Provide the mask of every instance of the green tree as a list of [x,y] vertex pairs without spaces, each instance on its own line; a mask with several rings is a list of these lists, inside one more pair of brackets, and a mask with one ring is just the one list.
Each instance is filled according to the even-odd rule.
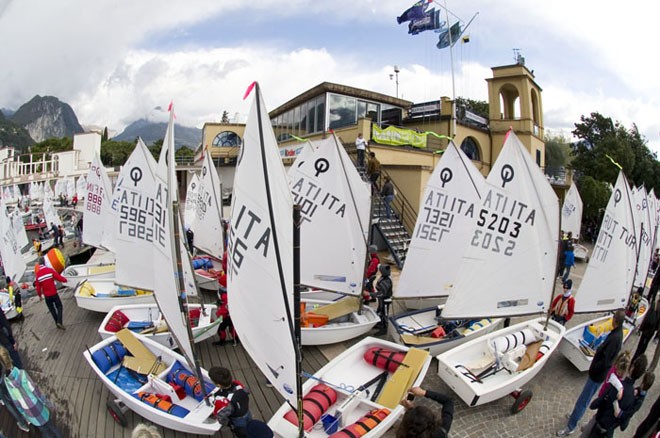
[[602,213],[608,202],[611,192],[608,183],[594,179],[593,177],[587,175],[580,178],[577,184],[583,203],[583,221],[588,222],[592,220],[599,224],[602,219]]
[[[52,158],[52,153],[63,152],[73,150],[73,139],[69,137],[63,137],[61,138],[50,138],[35,144],[30,147],[30,152],[33,154],[41,154],[45,153],[48,159]],[[29,156],[22,156],[22,161],[29,161]]]
[[185,146],[180,148],[175,152],[175,157],[177,161],[177,162],[190,161],[194,158],[194,152],[193,150]]
[[553,176],[559,175],[566,167],[569,161],[569,159],[571,148],[569,141],[565,137],[559,136],[547,136],[545,139],[545,168],[546,174]]
[[489,106],[488,102],[461,97],[456,97],[456,106],[463,106],[467,109],[473,112],[486,118],[490,117],[489,116]]
[[101,139],[102,143],[108,140],[108,130],[107,126],[103,128],[102,137]]
[[164,139],[159,139],[155,141],[152,145],[148,146],[148,148],[152,154],[155,160],[158,161],[160,157],[160,153],[163,145]]
[[104,165],[109,166],[119,166],[124,164],[135,148],[136,144],[135,142],[107,140],[101,144],[101,160]]

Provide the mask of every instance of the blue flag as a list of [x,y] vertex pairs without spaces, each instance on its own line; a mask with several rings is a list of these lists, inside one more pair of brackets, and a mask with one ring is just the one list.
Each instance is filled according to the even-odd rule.
[[425,12],[424,18],[411,20],[409,24],[408,34],[416,35],[424,31],[429,30],[436,30],[444,28],[445,22],[440,20],[440,10],[432,9]]
[[446,48],[450,46],[450,32],[451,34],[451,45],[453,46],[458,40],[462,34],[463,31],[459,22],[457,22],[452,25],[450,29],[442,31],[439,35],[439,40],[436,46],[438,49],[442,49]]
[[430,1],[431,0],[420,0],[414,4],[401,15],[397,19],[398,24],[411,20],[424,18],[426,10]]

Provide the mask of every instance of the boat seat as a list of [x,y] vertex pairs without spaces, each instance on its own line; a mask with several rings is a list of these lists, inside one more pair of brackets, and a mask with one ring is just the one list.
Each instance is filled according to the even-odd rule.
[[323,306],[321,306],[308,313],[318,315],[327,316],[328,320],[334,319],[356,312],[359,308],[359,298],[355,297],[347,297]]

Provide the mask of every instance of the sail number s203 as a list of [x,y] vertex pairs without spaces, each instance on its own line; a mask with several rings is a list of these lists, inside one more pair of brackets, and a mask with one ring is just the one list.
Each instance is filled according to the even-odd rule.
[[470,245],[499,253],[501,252],[508,256],[512,256],[516,244],[515,240],[519,235],[522,224],[518,221],[512,221],[509,217],[490,212],[484,208],[480,210],[477,225],[483,229],[475,229]]

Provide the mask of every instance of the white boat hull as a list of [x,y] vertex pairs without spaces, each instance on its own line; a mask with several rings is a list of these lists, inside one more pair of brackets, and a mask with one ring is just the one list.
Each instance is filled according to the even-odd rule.
[[[151,386],[150,381],[137,389],[130,392],[122,388],[112,379],[106,375],[118,369],[120,365],[115,365],[105,374],[95,362],[92,356],[98,350],[109,345],[118,339],[114,336],[104,340],[83,352],[83,356],[94,371],[111,393],[125,404],[131,410],[142,417],[154,423],[169,429],[185,433],[208,435],[213,435],[220,429],[220,425],[212,416],[214,404],[207,404],[203,401],[199,402],[191,396],[187,396],[177,404],[191,411],[185,417],[180,418],[157,409],[135,398],[132,393],[142,392],[157,393],[157,389]],[[139,335],[134,335],[138,340],[167,365],[168,369],[158,375],[164,381],[171,365],[178,360],[182,365],[186,363],[183,356],[156,342]],[[206,371],[202,370],[205,381],[210,382]]]
[[11,301],[8,292],[0,292],[0,304],[3,311],[7,319],[12,319],[18,316],[18,313],[14,305]]
[[[98,280],[96,281],[82,282],[77,285],[74,291],[74,295],[78,307],[96,312],[108,313],[114,306],[123,306],[133,304],[150,304],[155,302],[153,293],[129,296],[117,296],[118,287],[113,280]],[[96,292],[97,296],[83,296],[80,294],[82,286],[87,283],[91,284]]]
[[209,276],[209,274],[204,271],[197,269],[199,270],[195,270],[194,274],[196,282],[199,288],[207,289],[208,290],[217,291],[219,287],[218,280],[214,277]]
[[[592,324],[597,324],[612,318],[612,315],[606,315],[586,322],[567,330],[559,346],[559,350],[579,371],[584,372],[590,368],[593,358],[593,356],[586,354],[580,346],[580,342],[583,338],[584,328]],[[624,344],[633,332],[635,328],[640,325],[646,313],[645,311],[642,315],[638,314],[635,324],[627,318],[624,322]],[[644,308],[648,309],[647,301],[644,298],[641,302],[645,304]]]
[[435,356],[478,337],[488,334],[501,327],[503,319],[499,318],[491,319],[489,323],[464,333],[459,333],[465,330],[460,328],[447,334],[445,337],[437,339],[435,342],[412,342],[410,339],[408,342],[404,339],[405,335],[424,334],[425,339],[431,335],[427,333],[438,326],[436,316],[439,316],[443,306],[437,306],[424,309],[407,312],[391,317],[388,326],[388,331],[390,338],[399,344],[409,347],[415,347],[429,351],[432,356]]
[[[98,332],[102,339],[107,339],[115,334],[105,329],[115,311],[120,310],[130,321],[151,322],[157,322],[163,319],[156,304],[132,304],[124,306],[116,306],[111,309],[106,316],[99,327]],[[198,343],[210,338],[216,333],[217,327],[221,321],[220,319],[216,320],[215,315],[217,309],[217,305],[205,305],[205,313],[200,314],[198,325],[192,328],[193,342]],[[141,335],[169,348],[177,348],[176,342],[169,331],[158,333]],[[188,304],[188,310],[201,309],[201,304]]]
[[[438,374],[469,407],[478,406],[505,397],[520,388],[528,382],[538,373],[548,360],[553,351],[557,348],[560,341],[565,332],[565,327],[551,320],[548,323],[548,329],[544,332],[545,317],[539,317],[491,333],[454,348],[436,357],[438,361]],[[481,383],[475,381],[462,373],[464,367],[468,367],[473,364],[490,360],[487,355],[490,350],[488,345],[493,339],[520,331],[525,328],[529,328],[537,335],[541,334],[548,337],[551,343],[549,350],[528,369],[520,372],[516,371],[510,374],[505,369],[481,379]]]
[[[301,328],[301,341],[302,345],[326,345],[341,342],[358,337],[367,333],[378,323],[380,319],[374,310],[368,306],[362,306],[362,315],[355,311],[343,317],[332,320],[324,326],[312,328]],[[301,300],[307,305],[309,310],[313,310],[310,306],[330,304],[326,301],[308,299],[306,298]]]
[[62,275],[67,278],[67,286],[75,288],[78,284],[84,281],[92,281],[110,279],[115,278],[115,267],[114,263],[110,264],[102,264],[91,264],[69,265],[62,273]]
[[[353,401],[343,412],[342,428],[355,422],[371,410],[384,408],[380,404],[370,401],[370,395],[365,391],[357,393],[352,393],[343,388],[357,388],[381,374],[383,370],[372,365],[363,358],[365,352],[372,347],[381,347],[389,350],[406,352],[409,348],[390,342],[371,337],[367,337],[349,348],[327,364],[303,384],[303,394],[307,394],[320,380],[330,383],[337,393],[337,401],[328,409],[327,414],[337,416],[337,408],[353,397]],[[268,424],[277,437],[294,438],[298,437],[298,427],[283,417],[292,408],[285,402],[273,416]],[[373,438],[383,436],[396,422],[403,414],[405,410],[402,405],[397,405],[383,421],[361,438]],[[420,386],[428,369],[432,357],[428,356],[420,372],[411,386]],[[326,438],[328,435],[318,423],[305,436],[309,438]]]
[[446,297],[440,297],[438,298],[413,298],[400,300],[404,307],[409,310],[419,310],[442,305],[446,302]]
[[301,291],[301,300],[314,300],[330,302],[331,301],[336,301],[340,299],[345,297],[346,295],[334,292],[316,289],[309,289]]

